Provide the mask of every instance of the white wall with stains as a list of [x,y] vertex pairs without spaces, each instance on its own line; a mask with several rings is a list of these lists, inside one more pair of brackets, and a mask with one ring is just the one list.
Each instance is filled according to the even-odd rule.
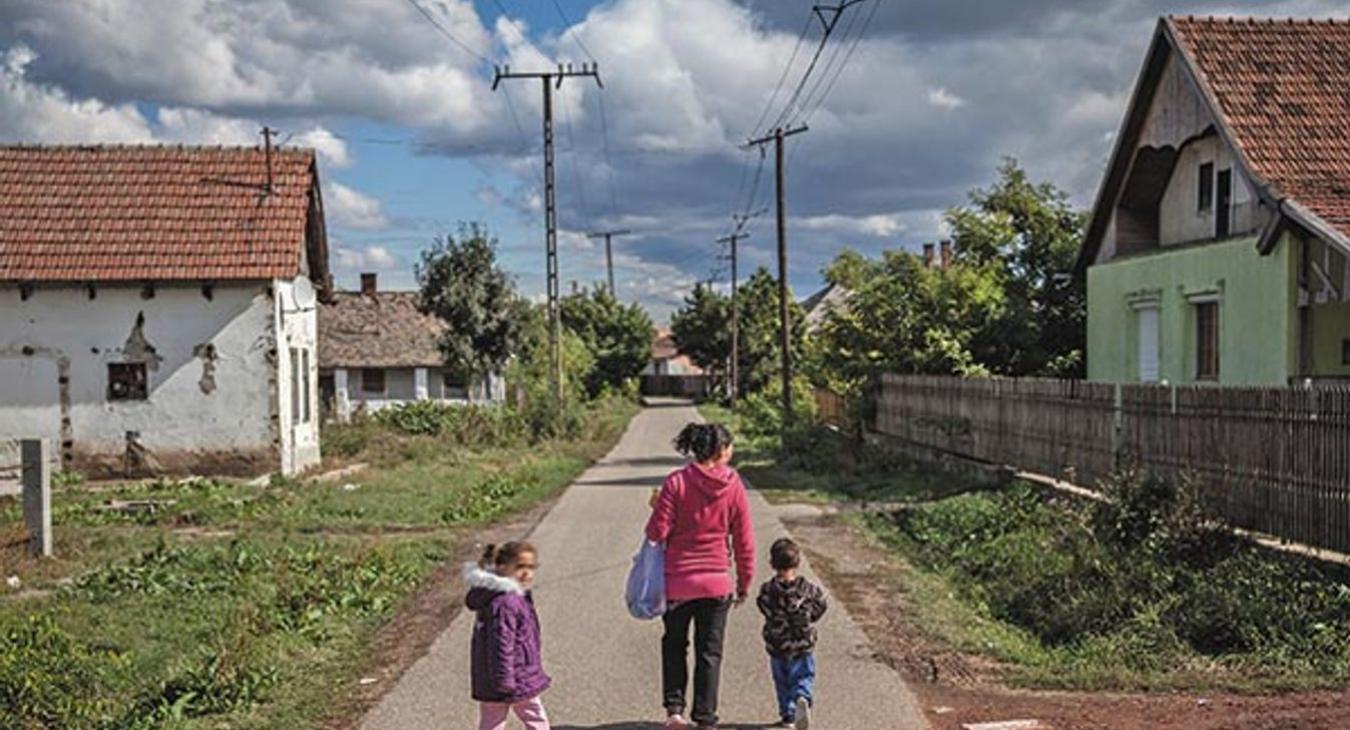
[[[17,286],[0,285],[0,438],[50,437],[71,467],[97,474],[133,472],[258,473],[281,468],[291,471],[317,461],[318,439],[316,426],[290,428],[289,391],[282,392],[280,372],[289,373],[289,342],[310,348],[313,369],[314,312],[290,312],[282,301],[293,284],[256,282],[245,284],[216,284],[207,295],[199,284],[156,285],[150,298],[140,286],[98,285],[91,296],[85,286],[36,286],[25,300]],[[109,363],[145,362],[149,396],[144,400],[109,400]],[[294,453],[283,458],[283,447],[292,445]],[[278,344],[276,333],[282,332],[288,344]]]
[[276,331],[280,333],[278,346],[277,397],[283,473],[294,474],[318,464],[320,459],[319,434],[317,348],[317,296],[308,278],[303,276],[291,281],[276,280]]

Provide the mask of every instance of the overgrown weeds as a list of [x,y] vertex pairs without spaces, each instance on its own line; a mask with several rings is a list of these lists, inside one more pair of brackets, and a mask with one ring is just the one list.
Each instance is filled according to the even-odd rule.
[[[631,403],[611,402],[581,411],[568,439],[551,439],[529,431],[524,415],[504,409],[413,410],[325,432],[324,443],[372,466],[338,483],[281,478],[264,487],[213,479],[163,479],[92,488],[71,484],[55,499],[59,561],[6,564],[37,592],[29,598],[0,601],[0,727],[135,730],[164,727],[295,727],[312,725],[333,708],[332,694],[349,685],[376,630],[437,564],[444,560],[460,529],[497,519],[554,493],[612,445],[635,410]],[[19,521],[17,502],[6,500],[0,516]]]
[[1022,483],[1000,492],[969,494],[887,515],[867,517],[868,527],[920,567],[943,575],[973,609],[1031,634],[1045,650],[1028,661],[1022,679],[1040,685],[1094,688],[1212,684],[1246,689],[1341,685],[1350,679],[1350,584],[1344,571],[1296,558],[1272,554],[1234,537],[1202,511],[1197,492],[1186,483],[1127,473],[1107,485],[1108,501],[1081,504]]

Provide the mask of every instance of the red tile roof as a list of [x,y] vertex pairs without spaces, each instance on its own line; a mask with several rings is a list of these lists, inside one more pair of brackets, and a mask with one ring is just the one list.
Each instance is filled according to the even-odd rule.
[[1194,64],[1253,173],[1268,183],[1277,198],[1290,197],[1344,234],[1350,235],[1350,22],[1321,20],[1267,20],[1176,17],[1170,19],[1177,39]]
[[[224,280],[290,278],[299,274],[312,194],[319,183],[312,149],[274,149],[272,153],[273,189],[268,195],[265,155],[261,148],[129,146],[0,146],[0,281]],[[322,272],[327,262],[316,262]]]

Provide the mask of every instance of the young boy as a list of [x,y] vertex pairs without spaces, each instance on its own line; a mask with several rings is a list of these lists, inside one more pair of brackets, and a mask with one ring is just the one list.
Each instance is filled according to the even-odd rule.
[[822,588],[798,574],[800,551],[796,543],[789,538],[781,538],[771,546],[770,562],[777,575],[762,584],[756,604],[765,617],[763,636],[769,655],[781,720],[775,727],[809,730],[815,672],[813,651],[817,640],[815,625],[827,611],[827,601]]

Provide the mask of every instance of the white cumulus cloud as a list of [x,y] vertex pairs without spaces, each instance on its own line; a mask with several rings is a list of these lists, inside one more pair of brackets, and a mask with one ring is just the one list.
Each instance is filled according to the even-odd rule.
[[331,181],[325,184],[325,210],[338,225],[361,230],[376,230],[386,228],[390,225],[390,221],[383,211],[379,200],[335,181]]

